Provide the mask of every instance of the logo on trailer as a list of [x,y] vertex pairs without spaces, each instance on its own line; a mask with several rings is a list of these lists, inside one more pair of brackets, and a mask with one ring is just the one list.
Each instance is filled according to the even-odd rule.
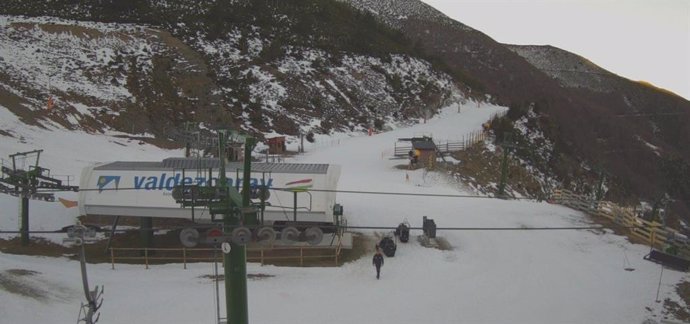
[[310,188],[311,188],[313,184],[313,180],[311,179],[304,179],[300,180],[289,182],[285,184],[285,188],[291,191],[306,191]]
[[117,190],[119,188],[120,176],[99,176],[97,184],[99,192],[100,193],[104,190],[113,188]]
[[[136,176],[133,177],[133,181],[134,189],[139,190],[164,190],[171,191],[176,185],[191,185],[204,186],[218,184],[218,178],[194,177],[182,177],[182,174],[178,173],[169,174],[167,173],[162,173],[157,176],[146,175]],[[250,178],[250,186],[253,188],[260,186],[272,187],[273,178],[266,179]],[[235,186],[239,188],[242,184],[242,178],[234,179],[227,177],[227,186]]]

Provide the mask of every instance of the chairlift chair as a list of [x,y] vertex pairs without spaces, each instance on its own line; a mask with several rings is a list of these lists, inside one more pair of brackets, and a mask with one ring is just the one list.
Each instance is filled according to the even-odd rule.
[[406,243],[410,240],[409,239],[410,224],[405,219],[405,221],[399,224],[395,231],[395,236],[397,236],[401,242]]
[[394,239],[389,235],[387,235],[381,239],[379,243],[379,247],[387,257],[393,257],[395,254],[397,247],[397,246]]

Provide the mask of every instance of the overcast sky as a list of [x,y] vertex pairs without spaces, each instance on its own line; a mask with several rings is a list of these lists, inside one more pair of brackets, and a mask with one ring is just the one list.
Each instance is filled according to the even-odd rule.
[[501,43],[527,45],[551,45],[581,55],[605,69],[632,80],[643,80],[676,93],[690,100],[690,0],[422,0],[451,17],[486,34]]

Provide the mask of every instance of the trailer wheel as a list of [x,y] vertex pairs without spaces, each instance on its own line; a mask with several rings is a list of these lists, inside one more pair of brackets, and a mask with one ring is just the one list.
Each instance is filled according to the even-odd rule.
[[306,238],[307,243],[311,245],[317,245],[322,241],[323,237],[323,232],[320,228],[313,226],[308,228],[307,228],[304,233]]
[[198,244],[200,235],[198,231],[199,230],[197,230],[193,228],[186,228],[182,230],[181,231],[179,237],[181,242],[184,247],[190,248],[194,247]]
[[284,228],[281,232],[281,240],[282,240],[284,244],[292,244],[298,240],[299,238],[300,232],[297,228],[291,226]]
[[272,244],[275,240],[277,235],[274,229],[270,227],[260,227],[256,232],[257,242],[262,245],[268,245]]

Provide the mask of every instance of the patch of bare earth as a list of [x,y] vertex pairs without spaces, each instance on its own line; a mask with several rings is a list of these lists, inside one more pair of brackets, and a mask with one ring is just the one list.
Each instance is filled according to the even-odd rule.
[[58,244],[53,243],[41,238],[31,238],[29,245],[23,246],[19,237],[16,237],[11,239],[0,239],[0,249],[3,253],[12,254],[38,256],[44,256],[59,257],[71,251],[70,249]]
[[40,273],[34,271],[22,269],[11,269],[0,272],[0,289],[10,293],[40,300],[44,300],[48,299],[46,291],[32,286],[24,280],[27,277],[35,276]]
[[669,299],[668,298],[664,300],[664,307],[666,311],[673,315],[676,319],[681,321],[685,323],[690,323],[690,282],[684,281],[676,286],[676,290],[677,294],[681,297],[682,301],[681,303],[676,302]]
[[[501,152],[491,152],[487,150],[485,145],[481,142],[471,146],[467,150],[454,152],[453,157],[461,162],[448,168],[455,179],[476,188],[480,188],[485,194],[494,191],[493,184],[499,183],[501,178],[502,156]],[[540,197],[542,190],[541,185],[527,169],[511,156],[510,156],[507,162],[506,192],[510,192],[515,191],[525,196],[534,197]]]

